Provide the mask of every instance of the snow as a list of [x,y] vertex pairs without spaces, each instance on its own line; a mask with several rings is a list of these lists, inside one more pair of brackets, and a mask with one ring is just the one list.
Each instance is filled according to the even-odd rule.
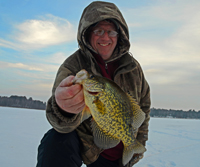
[[[195,167],[199,166],[200,162],[199,154],[200,146],[200,120],[182,119],[156,118],[151,118],[150,122],[150,126],[149,139],[147,143],[147,151],[144,158],[137,164],[133,167],[191,167]],[[36,166],[37,153],[37,149],[41,139],[46,131],[51,128],[50,124],[47,122],[44,111],[38,110],[15,108],[0,107],[0,161],[1,167],[32,167]],[[86,167],[83,164],[82,167]]]

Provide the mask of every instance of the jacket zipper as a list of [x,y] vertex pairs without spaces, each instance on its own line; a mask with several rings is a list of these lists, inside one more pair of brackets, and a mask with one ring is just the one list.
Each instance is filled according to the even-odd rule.
[[108,74],[109,74],[108,70],[108,66],[106,62],[105,64],[105,69],[107,73]]

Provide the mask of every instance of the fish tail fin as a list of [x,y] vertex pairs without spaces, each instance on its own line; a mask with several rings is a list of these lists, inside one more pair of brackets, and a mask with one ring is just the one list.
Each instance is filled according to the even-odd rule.
[[134,140],[136,141],[132,144],[128,146],[124,146],[122,161],[122,162],[124,166],[130,161],[134,154],[140,154],[145,152],[146,150],[146,149],[141,143],[136,140]]

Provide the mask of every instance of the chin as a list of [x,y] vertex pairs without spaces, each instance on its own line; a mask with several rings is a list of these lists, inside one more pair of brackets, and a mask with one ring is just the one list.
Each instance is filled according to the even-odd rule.
[[108,60],[110,57],[111,56],[101,56],[103,60]]
[[101,56],[103,60],[107,60],[112,56],[110,55],[104,55],[100,54],[100,56]]

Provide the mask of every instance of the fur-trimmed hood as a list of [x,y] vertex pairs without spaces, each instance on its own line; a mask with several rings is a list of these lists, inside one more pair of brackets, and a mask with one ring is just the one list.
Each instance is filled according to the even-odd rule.
[[85,8],[81,17],[79,24],[77,38],[80,47],[84,52],[87,48],[88,49],[93,52],[95,52],[90,45],[87,40],[86,41],[85,35],[88,29],[91,25],[93,25],[98,22],[103,20],[108,19],[114,20],[115,24],[118,24],[119,30],[119,36],[117,46],[111,57],[108,61],[111,61],[120,57],[129,51],[130,45],[129,38],[129,34],[128,27],[120,11],[116,5],[112,3],[100,1],[94,1]]

